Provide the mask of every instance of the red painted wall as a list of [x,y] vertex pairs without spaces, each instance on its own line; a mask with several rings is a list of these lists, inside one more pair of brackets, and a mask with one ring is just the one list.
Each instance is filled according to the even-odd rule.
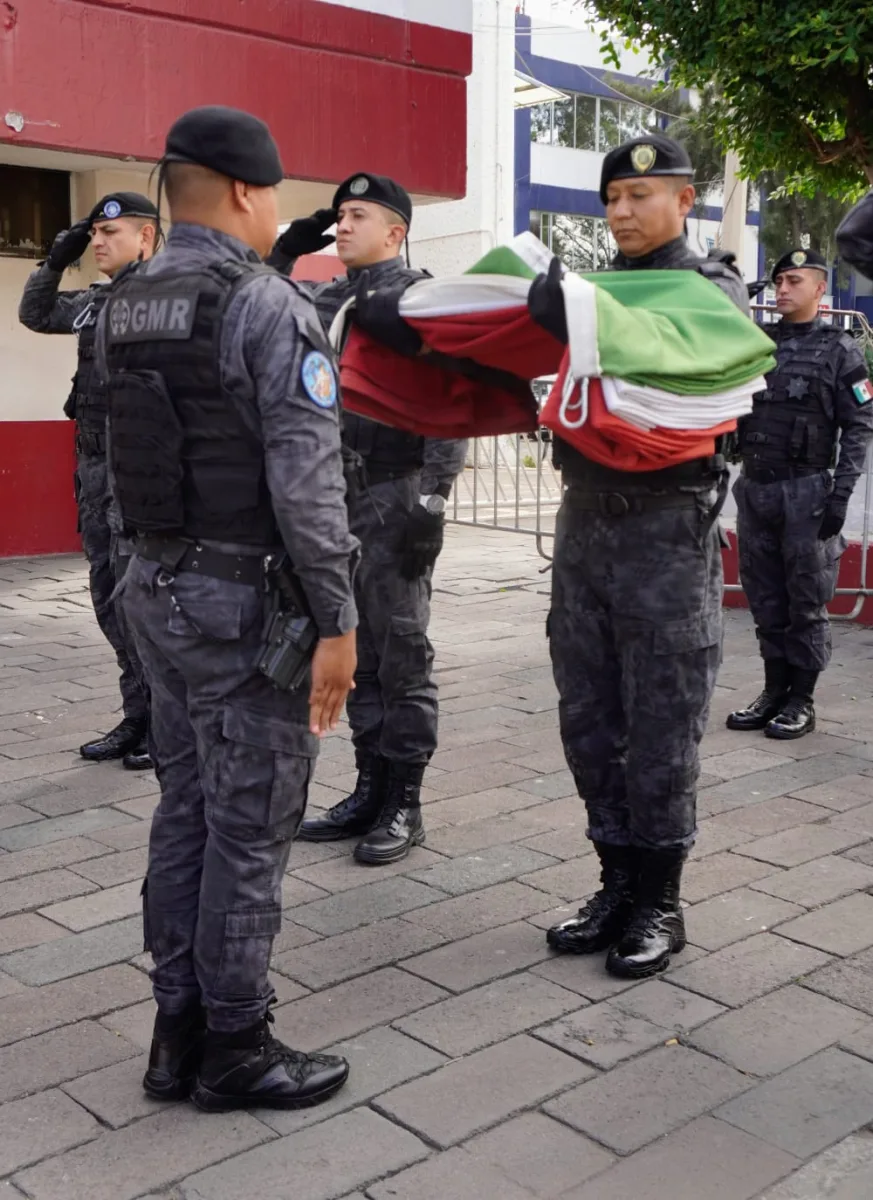
[[0,557],[53,553],[70,552],[80,549],[73,481],[75,462],[73,423],[65,419],[60,421],[22,422],[0,422],[0,549]]
[[0,6],[0,89],[3,111],[20,111],[26,122],[20,135],[0,122],[0,142],[154,160],[160,156],[167,127],[188,107],[220,102],[252,111],[268,121],[280,145],[288,177],[336,182],[358,168],[396,176],[410,191],[448,198],[464,195],[466,172],[466,76],[471,68],[471,36],[374,15],[313,0],[291,0],[283,4],[237,0],[12,0]]

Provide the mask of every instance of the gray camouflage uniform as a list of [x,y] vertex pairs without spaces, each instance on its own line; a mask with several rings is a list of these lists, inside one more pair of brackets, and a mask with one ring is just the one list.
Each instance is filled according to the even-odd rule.
[[[594,842],[647,849],[678,849],[693,844],[696,826],[696,783],[699,772],[698,751],[721,658],[723,577],[719,534],[712,510],[721,466],[687,472],[681,468],[642,475],[607,470],[589,461],[556,438],[556,454],[567,490],[557,519],[548,628],[553,671],[558,690],[561,735],[567,760],[588,813],[588,835]],[[682,237],[641,259],[615,258],[614,269],[696,269],[700,263]],[[741,279],[726,268],[715,281],[744,312],[748,311],[747,291]],[[625,497],[631,509],[623,515],[609,515],[622,505],[615,497]],[[661,496],[669,506],[655,507]]]
[[841,222],[836,235],[838,251],[843,260],[868,278],[873,279],[873,190],[857,203]]
[[[110,494],[105,454],[87,453],[77,443],[77,464],[74,483],[83,549],[88,560],[90,593],[98,625],[115,652],[121,674],[120,687],[125,719],[144,720],[148,714],[148,702],[137,652],[113,593],[126,565],[112,527]],[[105,299],[104,284],[68,291],[59,291],[63,273],[54,270],[45,263],[31,274],[25,286],[19,309],[20,322],[35,333],[72,334],[93,323]]]
[[[850,334],[819,319],[807,323],[781,322],[769,331],[776,344],[777,368],[767,376],[768,390],[756,397],[752,414],[740,423],[740,446],[745,467],[735,483],[740,578],[754,619],[762,658],[787,660],[795,669],[824,671],[831,658],[831,633],[826,606],[835,594],[840,558],[847,544],[841,534],[824,540],[818,537],[826,502],[831,497],[847,503],[865,466],[867,449],[873,434],[873,402],[861,403],[852,386],[867,380],[864,355]],[[804,448],[796,459],[789,456],[789,431],[802,425],[807,429],[801,440],[811,447],[820,468],[793,478],[768,481],[751,475],[761,450],[763,469],[802,467],[809,450]],[[833,479],[827,467],[839,434],[839,453]]]
[[[254,668],[264,628],[264,598],[255,587],[181,570],[172,580],[157,563],[135,556],[126,575],[123,600],[127,616],[135,629],[153,699],[153,725],[162,796],[152,824],[144,915],[155,997],[162,1012],[178,1014],[197,1001],[207,1007],[209,1028],[225,1032],[246,1029],[262,1017],[275,996],[267,974],[272,944],[281,922],[281,885],[294,834],[302,821],[318,742],[308,729],[308,686],[293,692],[278,691]],[[267,482],[277,523],[321,635],[332,638],[356,627],[350,569],[358,544],[347,528],[337,407],[321,408],[309,398],[300,379],[303,359],[311,347],[298,332],[297,319],[318,329],[310,302],[294,286],[264,273],[236,291],[223,315],[219,347],[221,378],[244,420],[265,448]],[[238,240],[202,226],[175,224],[163,253],[139,270],[150,279],[229,261],[258,261]],[[208,545],[225,552],[260,556],[273,549],[213,542]],[[97,341],[100,358],[106,333],[105,318]]]
[[[359,613],[357,683],[346,704],[355,748],[398,763],[427,763],[437,746],[438,714],[437,684],[432,676],[434,651],[428,636],[433,569],[414,582],[401,577],[399,547],[408,516],[420,495],[447,494],[465,463],[467,441],[424,438],[423,467],[408,476],[369,484],[362,488],[352,515],[352,528],[362,545],[362,558],[354,589]],[[361,272],[352,268],[347,276],[325,283],[308,285],[326,331],[341,307],[355,292]],[[408,267],[399,257],[367,267],[373,288],[422,277],[422,273]],[[268,261],[287,272],[294,263],[275,248]],[[346,416],[347,425],[357,421],[368,425],[367,418]]]

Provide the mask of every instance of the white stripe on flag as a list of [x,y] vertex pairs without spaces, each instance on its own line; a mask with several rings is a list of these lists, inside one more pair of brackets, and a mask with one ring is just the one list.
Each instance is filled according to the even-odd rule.
[[420,320],[470,313],[487,312],[526,307],[531,280],[517,276],[503,275],[470,274],[442,279],[426,279],[409,287],[399,302],[399,313],[404,318]]
[[580,379],[601,375],[598,341],[596,286],[576,274],[568,272],[563,278],[562,285],[568,334],[568,343],[571,371],[574,378]]

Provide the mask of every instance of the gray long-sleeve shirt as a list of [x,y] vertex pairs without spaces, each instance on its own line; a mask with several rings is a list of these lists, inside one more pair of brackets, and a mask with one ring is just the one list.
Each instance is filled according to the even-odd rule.
[[840,255],[846,262],[868,278],[873,279],[873,191],[871,191],[848,213],[839,226],[836,236],[837,245]]
[[89,288],[59,291],[64,272],[55,271],[46,262],[31,274],[26,283],[19,306],[19,320],[25,327],[34,332],[53,334],[71,334],[76,332],[76,321],[93,300],[95,293],[105,284],[93,284]]
[[[313,349],[325,349],[313,304],[300,288],[272,273],[254,277],[234,293],[223,316],[219,340],[220,378],[243,419],[264,446],[268,489],[284,546],[292,560],[322,637],[332,637],[352,630],[358,624],[349,566],[360,545],[349,531],[342,468],[337,404],[326,407],[310,398],[302,379],[303,361]],[[142,275],[157,278],[202,270],[207,264],[228,261],[258,261],[257,254],[235,238],[205,226],[176,223],[169,234],[165,252],[138,268]],[[99,324],[96,351],[99,370],[105,370],[105,312]]]
[[[431,495],[439,489],[447,491],[464,468],[468,440],[425,438],[421,479],[422,494]],[[325,331],[329,330],[334,318],[344,303],[355,294],[362,271],[358,269],[350,269],[347,276],[320,283],[310,283],[305,285],[311,294]],[[372,287],[387,286],[401,281],[416,280],[423,277],[423,272],[408,267],[399,256],[367,267]],[[277,243],[267,261],[285,274],[289,273],[296,261],[283,254]]]

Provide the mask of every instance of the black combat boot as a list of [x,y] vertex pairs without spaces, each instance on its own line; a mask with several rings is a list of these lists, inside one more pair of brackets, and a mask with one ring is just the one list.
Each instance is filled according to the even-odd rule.
[[728,717],[726,723],[728,729],[742,731],[755,731],[764,729],[771,720],[781,711],[789,695],[791,684],[790,669],[787,660],[779,658],[764,659],[765,684],[763,692],[757,697],[749,707],[731,713]]
[[793,740],[801,737],[815,730],[815,714],[813,695],[819,672],[791,667],[791,693],[779,712],[767,725],[764,731],[766,737],[782,740]]
[[357,752],[358,779],[354,790],[350,795],[327,811],[304,821],[297,835],[300,840],[315,842],[333,841],[363,835],[373,828],[385,801],[388,770],[389,763],[380,756]]
[[412,847],[425,843],[425,832],[421,815],[420,794],[425,765],[391,763],[389,768],[386,799],[377,821],[369,833],[355,848],[354,857],[359,863],[381,865],[404,859]]
[[680,906],[680,883],[685,850],[635,850],[638,867],[637,895],[625,934],[607,955],[606,968],[609,973],[624,978],[644,978],[659,973],[669,965],[670,956],[681,951],[686,945],[684,921]]
[[631,914],[635,887],[634,864],[631,848],[594,842],[595,848],[601,863],[601,879],[603,886],[578,910],[578,915],[550,928],[546,936],[547,944],[556,950],[579,954],[587,954],[607,949],[622,937]]
[[199,1004],[178,1014],[157,1013],[155,1022],[148,1067],[143,1079],[143,1089],[151,1097],[160,1100],[183,1100],[189,1095],[202,1054],[206,1028],[206,1019],[204,1011]]
[[128,770],[143,770],[153,768],[154,764],[149,752],[148,735],[147,732],[134,749],[124,755],[122,762],[123,767]]
[[327,1099],[340,1089],[348,1077],[349,1067],[345,1059],[337,1056],[296,1052],[271,1035],[272,1014],[268,1014],[254,1026],[236,1033],[207,1032],[202,1059],[191,1095],[194,1104],[203,1111],[218,1112],[248,1108],[298,1109],[315,1105]]
[[120,759],[137,748],[147,733],[147,718],[124,718],[119,725],[101,738],[80,747],[80,755],[87,760],[96,762]]

